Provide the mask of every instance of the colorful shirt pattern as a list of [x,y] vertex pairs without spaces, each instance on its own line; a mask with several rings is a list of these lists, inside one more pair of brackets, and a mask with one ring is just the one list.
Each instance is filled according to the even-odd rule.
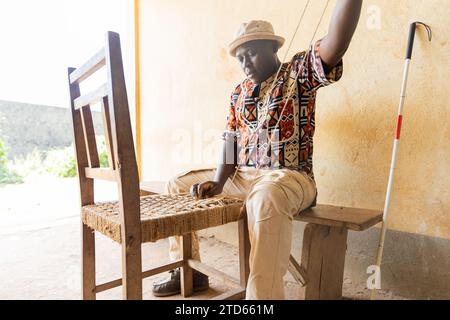
[[[315,105],[317,90],[337,81],[342,77],[343,65],[342,61],[329,72],[325,74],[320,55],[320,39],[307,51],[298,53],[288,62],[283,64],[280,72],[275,83],[276,73],[259,85],[254,84],[247,78],[237,86],[231,96],[231,102],[225,131],[223,135],[224,140],[233,139],[238,142],[239,155],[238,162],[241,166],[278,169],[287,168],[306,172],[313,180],[313,139],[315,128]],[[291,91],[289,102],[285,103]]]

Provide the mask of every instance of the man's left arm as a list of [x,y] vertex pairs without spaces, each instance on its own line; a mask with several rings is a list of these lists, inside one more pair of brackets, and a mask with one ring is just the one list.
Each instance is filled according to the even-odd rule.
[[328,34],[323,38],[320,44],[320,56],[326,71],[330,71],[334,67],[340,62],[348,48],[357,26],[360,15],[362,4],[362,0],[338,0],[332,16]]

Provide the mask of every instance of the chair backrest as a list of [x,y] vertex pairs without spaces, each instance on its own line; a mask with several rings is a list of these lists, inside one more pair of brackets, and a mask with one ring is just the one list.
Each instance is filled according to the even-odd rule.
[[[68,74],[76,156],[81,198],[81,206],[89,205],[94,203],[94,179],[108,180],[117,182],[122,223],[122,239],[127,239],[132,233],[134,238],[140,235],[139,180],[126,90],[119,34],[112,32],[106,32],[106,46],[96,54],[78,69],[68,68]],[[101,105],[105,140],[109,164],[109,168],[100,168],[100,164],[91,110],[91,105],[100,102]],[[106,68],[107,80],[98,89],[84,95],[80,94],[80,84],[98,70],[105,66]]]

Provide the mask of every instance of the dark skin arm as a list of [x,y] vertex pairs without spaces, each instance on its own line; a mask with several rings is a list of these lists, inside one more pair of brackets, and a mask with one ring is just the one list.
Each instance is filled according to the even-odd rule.
[[237,143],[231,140],[227,140],[223,143],[220,162],[217,168],[214,179],[212,181],[208,181],[193,185],[190,190],[191,195],[200,199],[212,197],[216,195],[221,194],[224,186],[228,178],[234,173],[237,163]]
[[329,28],[329,32],[323,39],[320,46],[320,55],[323,63],[326,70],[330,70],[337,65],[344,55],[348,48],[358,23],[362,5],[362,0],[338,0],[335,8],[333,14]]

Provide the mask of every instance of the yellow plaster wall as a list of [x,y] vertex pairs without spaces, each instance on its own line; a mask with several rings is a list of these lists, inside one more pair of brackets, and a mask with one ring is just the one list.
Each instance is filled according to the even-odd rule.
[[[449,79],[450,69],[449,58],[450,2],[446,0],[366,0],[357,32],[344,61],[344,77],[339,83],[320,91],[317,106],[314,167],[319,190],[319,202],[359,207],[382,208],[386,189],[409,23],[421,19],[434,29],[433,43],[427,43],[424,30],[418,31],[409,80],[407,103],[405,107],[403,133],[398,160],[389,227],[397,230],[450,239],[450,152]],[[277,33],[290,39],[305,1],[288,0],[284,1],[257,0],[240,1],[220,0],[141,0],[141,86],[142,156],[143,176],[145,180],[167,179],[176,173],[193,167],[214,166],[220,141],[220,133],[224,127],[230,92],[243,75],[234,59],[227,54],[227,46],[240,22],[262,18],[272,22]],[[313,1],[289,55],[306,48],[325,3]],[[335,1],[331,1],[317,36],[325,36]],[[280,53],[281,58],[285,53],[285,47]]]

